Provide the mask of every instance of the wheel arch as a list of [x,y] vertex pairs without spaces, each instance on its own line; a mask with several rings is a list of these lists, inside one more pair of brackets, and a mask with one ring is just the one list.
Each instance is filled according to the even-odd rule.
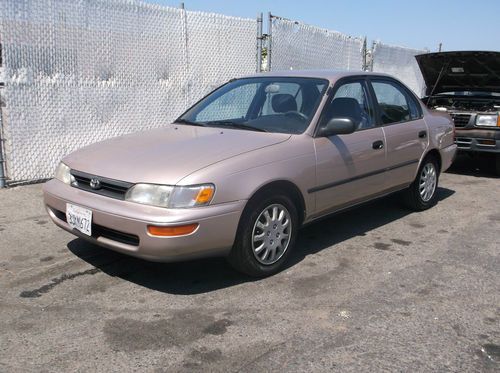
[[442,158],[440,153],[438,149],[432,148],[434,149],[430,149],[422,158],[422,161],[419,163],[422,163],[424,159],[425,159],[430,156],[436,159],[439,168],[439,172],[441,172],[442,166]]
[[247,202],[245,209],[254,201],[259,198],[268,193],[277,192],[277,193],[286,195],[291,198],[295,205],[297,209],[299,222],[299,227],[305,219],[306,215],[306,205],[304,197],[297,185],[292,182],[288,180],[274,180],[259,187],[252,195]]

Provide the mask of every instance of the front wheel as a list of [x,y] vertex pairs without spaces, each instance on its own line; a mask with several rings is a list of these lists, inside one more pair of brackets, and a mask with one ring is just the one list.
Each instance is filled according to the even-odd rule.
[[413,182],[404,193],[404,200],[406,205],[412,209],[418,211],[426,210],[436,204],[437,200],[437,191],[439,175],[439,168],[438,163],[434,157],[428,156],[423,161]]
[[283,195],[269,194],[254,201],[250,201],[243,214],[240,222],[235,242],[228,259],[231,265],[239,271],[255,277],[265,277],[276,273],[281,270],[295,243],[298,227],[298,216],[296,207],[288,197]]
[[500,176],[500,154],[496,154],[495,157],[495,171],[497,176]]

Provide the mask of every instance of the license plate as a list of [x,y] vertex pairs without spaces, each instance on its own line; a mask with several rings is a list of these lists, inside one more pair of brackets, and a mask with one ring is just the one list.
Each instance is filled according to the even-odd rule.
[[66,206],[66,213],[67,223],[73,228],[81,232],[86,235],[91,236],[92,215],[92,211],[88,209],[68,203]]

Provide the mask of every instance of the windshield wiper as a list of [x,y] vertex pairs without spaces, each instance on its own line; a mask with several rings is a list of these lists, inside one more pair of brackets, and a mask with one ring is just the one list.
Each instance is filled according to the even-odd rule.
[[222,121],[212,121],[207,123],[208,125],[219,126],[220,126],[237,129],[244,129],[261,132],[268,132],[267,130],[249,125],[241,123],[238,123],[230,121],[226,121],[220,120]]
[[189,125],[205,127],[207,126],[205,123],[201,122],[195,122],[184,119],[178,119],[173,123],[181,124],[185,124]]

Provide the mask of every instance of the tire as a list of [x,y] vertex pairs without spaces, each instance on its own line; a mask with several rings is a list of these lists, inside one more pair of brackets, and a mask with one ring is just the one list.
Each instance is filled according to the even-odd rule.
[[411,209],[417,211],[422,211],[434,206],[437,202],[437,192],[439,177],[439,166],[437,160],[432,156],[427,156],[421,164],[415,179],[409,187],[404,191],[403,198],[405,205]]
[[497,176],[500,176],[500,154],[496,154],[495,157],[495,172]]
[[[295,245],[298,228],[298,217],[297,208],[290,197],[271,192],[267,192],[250,200],[245,209],[240,220],[235,242],[228,258],[229,263],[237,270],[253,277],[264,277],[272,275],[282,270],[286,261]],[[283,211],[283,217],[280,221],[281,213]],[[253,237],[258,238],[255,242]]]

